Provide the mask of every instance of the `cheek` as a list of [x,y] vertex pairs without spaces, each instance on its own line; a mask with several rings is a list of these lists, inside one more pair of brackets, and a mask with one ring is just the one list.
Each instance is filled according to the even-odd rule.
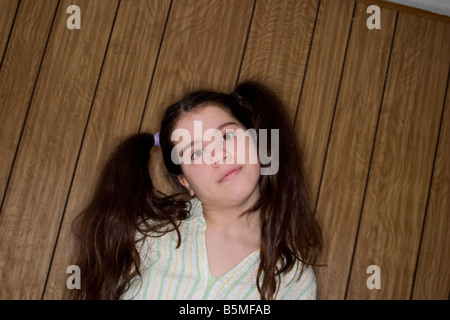
[[181,166],[184,176],[185,176],[194,192],[198,189],[201,188],[202,184],[204,184],[208,175],[204,164],[181,164]]
[[249,167],[249,171],[250,179],[252,179],[253,182],[256,183],[258,182],[261,175],[261,169],[259,163],[258,164],[254,164],[247,166]]
[[233,150],[233,158],[237,164],[241,164],[258,165],[259,167],[259,162],[258,153],[255,141],[250,137],[239,136],[233,140],[233,145],[229,146],[230,150]]

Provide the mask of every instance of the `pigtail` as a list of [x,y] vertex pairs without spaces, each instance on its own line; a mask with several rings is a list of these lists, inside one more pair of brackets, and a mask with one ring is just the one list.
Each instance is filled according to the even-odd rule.
[[[150,231],[156,232],[164,226],[172,224],[174,229],[178,230],[175,221],[186,217],[185,202],[177,200],[171,197],[166,197],[154,187],[149,174],[150,151],[154,144],[154,135],[149,133],[140,133],[130,137],[120,144],[108,161],[101,176],[93,197],[90,203],[78,218],[75,227],[79,237],[79,255],[77,263],[81,270],[81,290],[74,290],[77,299],[118,299],[127,289],[132,279],[139,274],[140,257],[136,247],[136,238],[137,232],[144,233]],[[173,210],[178,204],[178,210]]]
[[[288,115],[284,105],[270,89],[263,85],[258,83],[248,81],[240,84],[233,92],[239,96],[239,103],[252,117],[252,126],[258,133],[260,129],[272,130],[277,129],[279,134],[278,141],[278,154],[271,154],[279,159],[278,171],[274,174],[262,176],[260,182],[260,199],[254,207],[254,210],[261,210],[261,237],[260,264],[257,276],[257,286],[262,299],[274,299],[277,289],[276,279],[283,273],[289,272],[299,259],[304,265],[313,265],[319,253],[322,244],[321,233],[309,201],[309,196],[302,163],[301,151],[294,130],[292,120]],[[267,143],[270,149],[271,143],[270,139]],[[271,137],[270,132],[266,136]]]

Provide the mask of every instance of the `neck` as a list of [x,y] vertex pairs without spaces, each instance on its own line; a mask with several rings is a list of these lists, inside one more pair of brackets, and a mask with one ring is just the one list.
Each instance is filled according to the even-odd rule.
[[260,220],[260,210],[244,214],[243,213],[252,207],[256,202],[256,200],[249,198],[244,202],[239,204],[224,206],[217,206],[205,204],[203,205],[204,217],[209,229],[213,229],[224,232],[231,233],[249,232],[259,234],[261,225]]
[[209,209],[204,207],[204,214],[205,220],[208,226],[218,227],[229,230],[231,226],[232,227],[253,228],[255,225],[259,227],[260,223],[259,218],[259,211],[246,214],[241,214],[246,210],[242,210],[238,208],[213,209]]

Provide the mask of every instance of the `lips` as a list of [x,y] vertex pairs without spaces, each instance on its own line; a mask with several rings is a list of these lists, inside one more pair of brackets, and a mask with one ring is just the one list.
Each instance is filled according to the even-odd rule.
[[228,170],[223,174],[218,182],[220,183],[225,182],[233,178],[234,177],[239,174],[242,169],[242,167],[234,167]]

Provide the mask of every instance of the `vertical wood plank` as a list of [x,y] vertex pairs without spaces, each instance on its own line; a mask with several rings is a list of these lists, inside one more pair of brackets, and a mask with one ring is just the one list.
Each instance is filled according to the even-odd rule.
[[313,29],[317,11],[318,0],[286,0],[280,1],[260,0],[257,1],[247,46],[245,53],[239,80],[255,79],[267,84],[276,92],[288,108],[293,120],[296,112],[299,94],[309,51]]
[[1,66],[1,60],[4,55],[4,51],[6,50],[6,46],[10,33],[18,5],[18,0],[11,0],[7,1],[0,1],[0,68]]
[[103,70],[85,137],[72,187],[49,278],[45,293],[44,299],[62,299],[67,290],[66,283],[68,275],[65,271],[69,265],[75,264],[73,251],[76,239],[73,235],[71,228],[73,220],[84,208],[90,198],[100,173],[106,161],[106,157],[123,137],[132,133],[137,132],[143,112],[151,77],[153,72],[171,0],[158,1],[136,0],[122,0],[119,8]]
[[216,90],[232,90],[236,80],[254,2],[253,0],[233,0],[229,1],[215,0],[175,0],[173,6],[161,52],[161,56],[157,66],[156,72],[142,126],[143,131],[155,132],[159,130],[162,112],[169,104],[181,98],[181,95],[191,90],[212,88]]
[[412,298],[421,300],[426,299],[434,299],[447,300],[450,290],[450,214],[450,144],[450,86],[448,86],[447,91],[443,117],[434,169],[423,234],[413,290]]
[[[17,15],[15,27],[11,35],[8,51],[5,56],[0,75],[0,146],[1,153],[0,162],[0,199],[3,199],[9,175],[12,167],[20,136],[32,95],[34,86],[42,59],[57,5],[57,0],[43,1],[23,0]],[[10,3],[10,1],[2,1],[1,4]]]
[[297,134],[303,153],[304,165],[308,180],[311,194],[311,201],[316,201],[331,125],[333,118],[343,64],[355,3],[351,1],[322,0],[318,17],[306,73],[295,125]]
[[366,11],[367,5],[358,3],[355,10],[340,88],[338,93],[336,109],[332,127],[328,151],[318,198],[316,215],[323,229],[324,241],[324,251],[318,262],[327,266],[317,268],[318,287],[318,299],[340,299],[344,298],[358,224],[374,136],[382,97],[396,17],[394,12],[382,10],[383,24],[381,30],[369,30],[366,25],[367,16]]
[[[54,27],[30,109],[29,117],[27,121],[0,217],[0,298],[11,299],[36,299],[41,297],[61,217],[87,117],[98,78],[118,1],[104,0],[95,1],[79,0],[69,0],[60,2]],[[73,4],[79,5],[82,13],[82,30],[70,30],[66,27],[67,7]]]
[[[412,16],[400,14],[398,24],[387,85],[368,183],[348,290],[348,299],[410,299],[413,278],[434,157],[450,59],[450,25]],[[370,264],[379,266],[381,273],[381,289],[370,290],[365,286],[369,275],[365,272]]]

